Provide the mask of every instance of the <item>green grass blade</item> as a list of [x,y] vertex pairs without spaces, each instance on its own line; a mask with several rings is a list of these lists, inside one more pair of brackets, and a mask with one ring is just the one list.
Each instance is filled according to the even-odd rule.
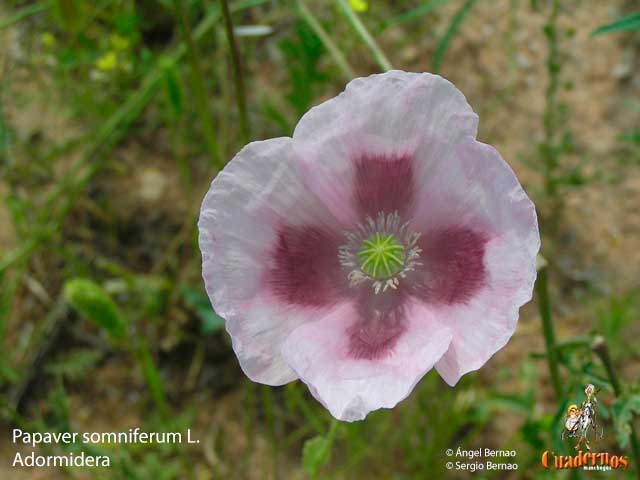
[[312,30],[320,39],[320,40],[342,73],[345,80],[350,80],[356,76],[353,70],[346,59],[346,58],[332,40],[328,33],[326,31],[308,8],[303,0],[297,0],[296,5],[299,13],[303,20],[307,22]]
[[456,14],[442,39],[439,44],[433,59],[432,68],[433,72],[439,73],[443,58],[451,41],[457,32],[463,20],[475,4],[477,0],[467,0]]
[[640,12],[622,18],[614,22],[600,27],[593,31],[591,35],[596,35],[608,33],[623,32],[627,31],[640,30]]
[[450,0],[431,0],[420,6],[409,11],[394,17],[384,22],[382,26],[382,30],[390,27],[408,23],[428,14],[449,1]]
[[137,358],[152,399],[156,407],[162,415],[168,414],[168,407],[164,387],[160,373],[157,368],[147,344],[143,338],[139,336],[134,347]]
[[349,22],[371,52],[375,60],[383,71],[387,71],[393,68],[391,64],[374,39],[368,31],[357,15],[350,6],[346,0],[335,0],[339,10]]
[[[153,97],[163,81],[165,75],[163,62],[159,61],[143,80],[139,89],[128,97],[122,106],[107,119],[83,154],[82,158],[56,186],[47,199],[41,215],[42,226],[29,241],[0,257],[0,273],[32,254],[36,250],[57,231],[66,215],[71,209],[75,198],[100,169],[106,157],[105,153],[116,146],[126,135],[127,129],[139,116]],[[220,17],[219,8],[212,8],[210,12],[194,30],[193,34],[196,41],[200,40],[206,34],[215,27]],[[241,0],[230,5],[232,12],[244,10],[267,2],[269,0]],[[168,56],[170,62],[179,62],[186,53],[185,44],[180,44]],[[57,218],[52,218],[53,206],[64,196],[64,204]]]
[[186,48],[187,56],[190,66],[190,86],[195,98],[197,105],[197,112],[199,116],[205,142],[212,164],[221,168],[224,166],[221,152],[216,137],[213,117],[208,107],[209,104],[206,89],[206,84],[200,60],[201,55],[197,43],[194,38],[187,12],[187,4],[185,0],[174,0],[174,4],[175,14],[178,18],[178,23],[184,44]]
[[50,8],[50,3],[37,3],[33,5],[30,5],[20,10],[5,20],[0,21],[0,31],[5,29],[31,16],[46,10]]

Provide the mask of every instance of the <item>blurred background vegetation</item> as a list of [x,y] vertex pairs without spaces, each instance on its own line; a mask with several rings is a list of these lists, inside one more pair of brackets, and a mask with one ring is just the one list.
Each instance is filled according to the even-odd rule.
[[[573,446],[560,438],[566,406],[583,400],[585,383],[597,385],[603,438],[594,448],[631,456],[628,472],[603,472],[602,478],[637,478],[640,351],[640,64],[639,7],[637,1],[553,0],[323,0],[136,0],[4,0],[0,6],[0,442],[0,478],[247,479],[405,479],[444,478],[447,447],[516,449],[518,472],[482,472],[473,478],[548,478],[539,461],[545,449],[567,454]],[[533,302],[524,308],[514,339],[481,370],[467,375],[454,390],[431,371],[408,399],[391,411],[377,411],[362,422],[337,425],[299,382],[275,389],[251,383],[242,375],[219,317],[211,309],[201,281],[196,221],[201,201],[214,175],[247,141],[291,134],[298,119],[309,107],[340,92],[349,79],[392,68],[438,72],[457,84],[480,116],[480,140],[495,145],[517,173],[539,210],[545,260]],[[15,470],[9,464],[17,448],[9,442],[11,426],[34,431],[119,431],[139,426],[148,431],[194,431],[199,445],[92,445],[91,453],[111,455],[111,469]],[[49,453],[78,452],[80,445],[47,449]],[[553,478],[581,478],[586,472],[562,472]],[[468,478],[464,472],[449,472],[449,478]]]

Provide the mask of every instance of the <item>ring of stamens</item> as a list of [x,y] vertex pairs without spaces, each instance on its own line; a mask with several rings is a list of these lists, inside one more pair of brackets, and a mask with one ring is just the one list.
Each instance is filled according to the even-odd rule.
[[375,220],[369,216],[353,231],[344,233],[348,242],[339,248],[339,259],[342,266],[349,272],[347,276],[350,286],[356,286],[366,282],[370,283],[376,293],[383,292],[389,288],[396,289],[404,278],[420,264],[419,259],[421,251],[417,244],[420,234],[409,232],[408,222],[401,224],[399,215],[396,211],[388,215],[380,211]]

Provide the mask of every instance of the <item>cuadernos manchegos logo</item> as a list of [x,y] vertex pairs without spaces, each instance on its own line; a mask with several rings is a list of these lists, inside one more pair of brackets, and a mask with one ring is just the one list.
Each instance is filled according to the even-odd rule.
[[[622,469],[626,470],[630,464],[627,456],[617,455],[607,452],[591,452],[590,438],[594,440],[602,439],[603,434],[596,421],[597,413],[597,402],[594,385],[590,384],[585,389],[586,398],[579,408],[577,404],[570,405],[565,416],[565,423],[562,435],[563,440],[566,437],[577,440],[574,448],[578,452],[574,455],[559,455],[552,451],[547,450],[542,453],[541,462],[545,469],[554,469],[558,470],[579,468],[585,470],[597,470],[602,471]],[[581,449],[586,448],[586,452]]]

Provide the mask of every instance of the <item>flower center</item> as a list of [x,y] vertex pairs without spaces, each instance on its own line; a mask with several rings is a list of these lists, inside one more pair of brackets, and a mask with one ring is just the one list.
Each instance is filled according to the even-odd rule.
[[402,223],[397,212],[389,213],[379,212],[375,219],[368,217],[353,230],[345,233],[348,242],[340,247],[338,256],[342,267],[348,272],[347,276],[350,286],[354,287],[364,283],[370,283],[376,293],[383,292],[390,288],[397,289],[401,280],[407,279],[407,274],[420,265],[419,259],[421,251],[417,242],[421,234],[409,232],[409,222]]
[[363,241],[357,255],[360,263],[361,270],[372,278],[379,280],[390,278],[400,272],[404,266],[405,256],[405,247],[392,234],[376,233]]

